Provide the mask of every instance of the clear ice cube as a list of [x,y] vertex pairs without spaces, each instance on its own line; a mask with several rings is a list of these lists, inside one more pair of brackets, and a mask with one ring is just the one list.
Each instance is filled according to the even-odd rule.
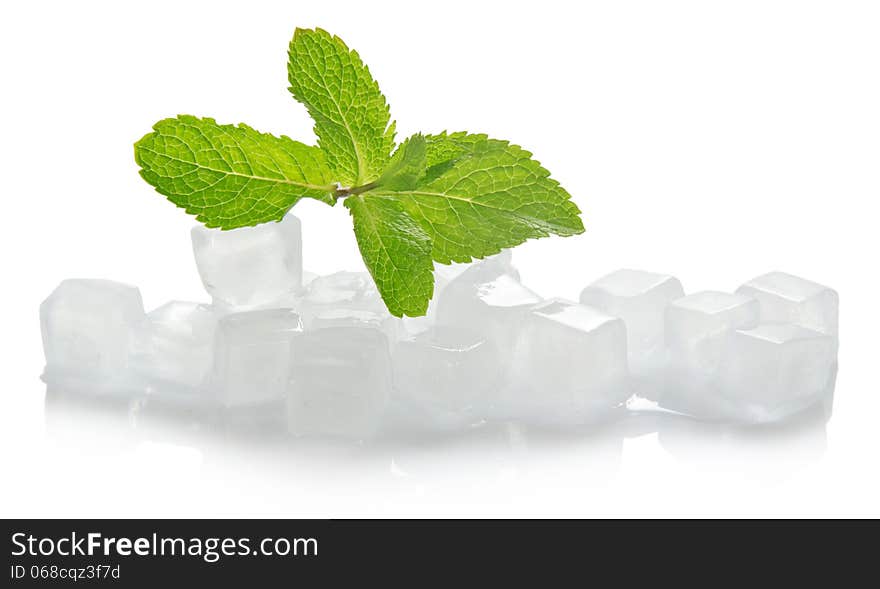
[[823,400],[833,391],[835,356],[833,339],[830,335],[792,324],[767,323],[750,330],[738,330],[731,333],[727,339],[719,366],[718,384],[722,395],[729,405],[727,409],[736,419],[753,422],[769,422],[783,419]]
[[486,417],[490,396],[500,383],[502,369],[497,347],[484,336],[466,329],[438,326],[399,342],[394,346],[392,355],[395,395],[402,403],[413,408],[422,419],[441,429],[457,427],[476,423]]
[[128,356],[136,330],[145,317],[141,295],[136,287],[106,280],[86,279],[70,279],[62,282],[40,306],[41,331],[47,366],[47,376],[58,374],[96,376],[109,381],[125,379],[128,368]]
[[585,288],[580,295],[580,302],[600,310],[609,315],[621,318],[626,325],[630,368],[640,387],[651,387],[650,382],[655,380],[665,363],[664,320],[665,308],[672,301],[685,295],[678,279],[671,276],[636,270],[622,269],[605,276]]
[[717,403],[717,392],[714,383],[726,339],[733,330],[755,328],[759,321],[759,306],[757,300],[747,296],[714,291],[701,291],[673,301],[667,306],[665,314],[665,337],[669,354],[665,386],[660,403],[668,408],[700,417],[712,417]]
[[796,324],[831,335],[836,340],[838,333],[838,293],[830,288],[783,272],[772,272],[758,277],[744,284],[736,292],[759,300],[761,314],[761,321],[765,323],[775,322]]
[[202,388],[210,371],[212,364],[217,317],[209,306],[194,302],[172,301],[150,312],[138,331],[130,362],[134,371],[154,386],[156,392],[176,392],[180,387],[188,392]]
[[235,407],[283,402],[290,374],[291,350],[294,341],[302,335],[302,322],[299,314],[289,309],[269,309],[230,314],[221,318],[218,323],[215,340],[214,365],[211,383],[221,405],[228,407]]
[[748,329],[756,327],[759,322],[760,314],[758,302],[753,298],[741,295],[715,291],[703,291],[677,299],[668,305],[665,316],[665,335],[671,361],[703,373],[713,373],[717,368],[725,338],[733,329]]
[[367,327],[329,327],[305,333],[294,340],[291,354],[292,364],[287,390],[288,430],[295,435],[322,435],[361,438],[370,436],[378,427],[389,400],[392,378],[388,339],[381,330]]
[[372,277],[366,272],[351,272],[343,271],[328,275],[316,277],[310,283],[296,303],[297,310],[301,312],[305,326],[310,327],[313,320],[321,314],[338,310],[355,311],[366,311],[385,316],[390,316],[379,294]]
[[602,420],[631,395],[628,374],[626,328],[622,320],[581,304],[559,299],[552,299],[534,307],[522,317],[523,327],[517,347],[512,383],[503,389],[496,403],[495,414],[529,421],[559,423],[582,423]]
[[438,302],[447,286],[473,267],[477,266],[486,269],[491,268],[500,273],[506,273],[519,281],[519,273],[512,265],[512,256],[510,250],[502,250],[501,253],[470,263],[455,263],[447,264],[434,263],[434,292],[425,315],[420,317],[405,317],[399,320],[400,325],[399,332],[402,336],[415,336],[437,325],[437,314]]
[[268,307],[300,290],[302,283],[302,251],[301,224],[297,217],[289,214],[280,222],[270,222],[255,226],[223,231],[198,225],[192,229],[192,242],[198,271],[205,288],[214,299],[215,304],[234,310],[245,310]]
[[370,310],[343,308],[330,308],[321,310],[310,320],[309,329],[313,330],[334,327],[358,327],[378,329],[387,335],[390,341],[395,341],[398,337],[401,326],[398,320],[386,312],[382,313]]
[[542,300],[540,296],[519,282],[517,275],[511,273],[507,264],[500,263],[497,256],[474,264],[449,283],[440,294],[437,301],[437,325],[465,328],[487,336],[498,348],[503,357],[509,356],[523,317],[530,308]]

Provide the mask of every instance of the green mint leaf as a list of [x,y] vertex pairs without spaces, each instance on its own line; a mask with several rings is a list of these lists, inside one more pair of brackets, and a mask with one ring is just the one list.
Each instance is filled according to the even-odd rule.
[[342,197],[353,219],[355,235],[365,262],[390,312],[397,316],[423,316],[433,293],[433,263],[469,262],[517,245],[528,239],[552,235],[568,236],[584,232],[579,211],[567,192],[523,148],[477,134],[412,135],[394,151],[394,127],[385,98],[357,53],[326,31],[297,29],[289,46],[288,78],[292,95],[305,106],[315,122],[318,148],[285,137],[263,134],[243,124],[234,126],[186,115],[161,121],[134,146],[142,177],[160,193],[210,227],[227,229],[280,220],[300,198],[310,197],[332,205]]
[[546,237],[551,234],[566,236],[582,233],[584,229],[577,206],[570,200],[570,196],[528,152],[505,141],[491,139],[483,135],[461,133],[443,134],[426,136],[426,174],[413,189],[401,190],[375,189],[368,197],[395,200],[420,224],[433,242],[433,258],[440,263],[465,262],[497,253],[502,249],[516,246],[530,238]]
[[337,181],[347,187],[354,187],[370,183],[378,178],[387,165],[394,143],[394,124],[390,122],[388,105],[377,84],[356,52],[349,49],[342,40],[320,29],[311,30],[297,29],[289,47],[288,77],[292,94],[299,102],[303,103],[314,120],[318,144],[323,150]]
[[141,176],[159,192],[209,227],[229,229],[280,220],[300,198],[309,197],[334,205],[332,175],[321,151],[283,136],[279,137],[261,133],[243,124],[238,126],[217,124],[213,119],[181,115],[157,122],[152,131],[135,144],[135,157]]
[[394,153],[388,166],[376,182],[376,187],[395,191],[413,189],[426,172],[426,140],[422,134],[416,134],[404,141]]
[[402,206],[390,199],[374,199],[369,196],[356,195],[346,198],[345,203],[353,218],[355,235],[363,258],[390,313],[395,316],[420,316],[425,314],[433,292],[433,270],[431,241],[417,222],[407,215]]

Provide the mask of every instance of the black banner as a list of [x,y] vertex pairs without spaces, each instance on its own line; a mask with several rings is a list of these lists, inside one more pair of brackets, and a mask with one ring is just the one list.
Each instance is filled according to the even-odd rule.
[[789,584],[795,578],[840,580],[871,564],[877,522],[725,521],[511,521],[263,520],[15,520],[3,522],[6,587],[73,585],[80,586],[155,587],[160,583],[186,583],[258,586],[312,582],[331,587],[343,581],[395,586],[445,582],[470,585],[478,578],[494,581],[535,579],[541,585],[596,583],[612,574],[629,582],[639,577],[658,582],[697,580],[695,575],[707,572],[718,580],[769,581],[772,577]]

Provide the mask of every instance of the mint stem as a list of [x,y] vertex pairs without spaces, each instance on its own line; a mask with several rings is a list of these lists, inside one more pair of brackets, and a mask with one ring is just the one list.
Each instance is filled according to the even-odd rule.
[[372,190],[378,186],[377,182],[373,182],[350,188],[341,187],[335,190],[333,197],[337,199],[344,198],[348,196],[357,195]]

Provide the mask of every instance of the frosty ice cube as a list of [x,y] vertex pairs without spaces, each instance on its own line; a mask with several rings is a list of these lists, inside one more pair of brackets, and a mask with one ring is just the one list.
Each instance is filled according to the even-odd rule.
[[70,279],[62,282],[41,305],[40,312],[42,338],[47,365],[47,377],[54,374],[91,375],[110,380],[125,378],[128,366],[128,356],[135,330],[143,321],[145,316],[140,291],[135,287],[106,280]]
[[405,317],[399,320],[400,325],[398,331],[403,336],[415,336],[437,325],[437,316],[438,302],[447,286],[474,267],[483,268],[483,272],[490,271],[507,274],[519,281],[519,272],[511,265],[512,256],[510,250],[502,250],[501,253],[470,263],[457,263],[447,264],[434,263],[434,292],[425,315],[418,317]]
[[130,362],[134,371],[153,385],[157,392],[173,392],[179,389],[188,392],[199,389],[204,385],[212,363],[214,338],[217,317],[209,306],[194,302],[172,301],[149,313],[138,331]]
[[352,311],[367,311],[382,315],[388,315],[387,310],[370,275],[365,272],[347,272],[343,271],[325,276],[320,276],[313,279],[305,290],[304,294],[298,299],[296,308],[301,312],[305,326],[310,327],[312,320],[323,313],[340,309]]
[[757,300],[747,296],[714,291],[701,291],[673,301],[667,306],[665,316],[665,336],[669,353],[665,386],[661,402],[666,407],[697,416],[711,417],[717,403],[717,393],[713,383],[726,339],[733,330],[755,328],[759,321],[759,306]]
[[290,373],[291,351],[292,343],[302,334],[302,324],[299,314],[289,309],[268,309],[231,314],[224,317],[218,322],[215,340],[215,357],[211,386],[218,396],[220,404],[229,407],[264,404],[283,401]]
[[305,333],[294,340],[291,354],[292,364],[287,392],[288,430],[295,435],[324,435],[357,438],[368,437],[376,430],[388,402],[391,386],[391,368],[387,336],[378,329],[365,327],[328,327]]
[[543,300],[536,293],[520,283],[517,277],[508,272],[507,267],[497,263],[493,258],[474,265],[452,281],[441,293],[437,301],[437,325],[466,328],[487,336],[498,348],[502,356],[509,356],[523,316],[533,306]]
[[281,222],[270,222],[255,226],[223,231],[198,225],[192,229],[193,248],[198,271],[205,288],[217,304],[239,310],[243,310],[269,306],[278,301],[293,294],[302,287],[302,249],[300,220],[289,213]]
[[504,388],[498,400],[497,413],[529,421],[572,423],[582,423],[600,420],[629,397],[631,393],[628,380],[626,327],[621,319],[609,316],[593,308],[560,299],[551,299],[531,309],[523,318],[524,325],[516,351],[513,384]]
[[503,373],[497,347],[484,336],[466,329],[439,326],[432,328],[413,337],[399,342],[394,346],[392,357],[395,393],[402,402],[413,407],[427,421],[439,428],[455,427],[478,422],[486,416],[490,395],[498,385]]
[[679,280],[671,276],[641,271],[622,269],[607,275],[585,288],[580,295],[580,302],[622,319],[626,325],[630,368],[634,376],[643,382],[652,379],[662,367],[664,360],[664,315],[666,306],[672,301],[685,295]]
[[753,279],[737,289],[737,293],[753,297],[759,301],[761,313],[761,321],[765,323],[778,322],[796,324],[831,335],[836,340],[838,333],[838,293],[830,288],[783,272],[772,272]]
[[334,327],[357,327],[378,329],[387,335],[390,341],[396,341],[400,328],[399,321],[386,312],[380,313],[375,311],[358,309],[343,308],[330,308],[319,311],[310,321],[309,329],[313,330]]
[[727,339],[720,363],[718,385],[733,415],[744,421],[765,422],[780,420],[824,399],[833,388],[834,342],[830,335],[792,324],[760,324],[755,329],[734,331]]
[[665,316],[665,336],[671,360],[678,364],[703,373],[712,373],[717,367],[726,335],[732,330],[753,328],[757,326],[760,314],[757,300],[747,296],[714,291],[703,291],[677,299],[667,306]]
[[463,274],[473,269],[477,269],[476,271],[495,273],[505,273],[513,276],[516,280],[520,280],[520,276],[518,270],[513,266],[512,259],[512,253],[510,249],[504,249],[500,253],[481,259],[475,259],[471,262],[463,263],[440,264],[435,262],[434,267],[435,278],[440,279],[448,284]]

